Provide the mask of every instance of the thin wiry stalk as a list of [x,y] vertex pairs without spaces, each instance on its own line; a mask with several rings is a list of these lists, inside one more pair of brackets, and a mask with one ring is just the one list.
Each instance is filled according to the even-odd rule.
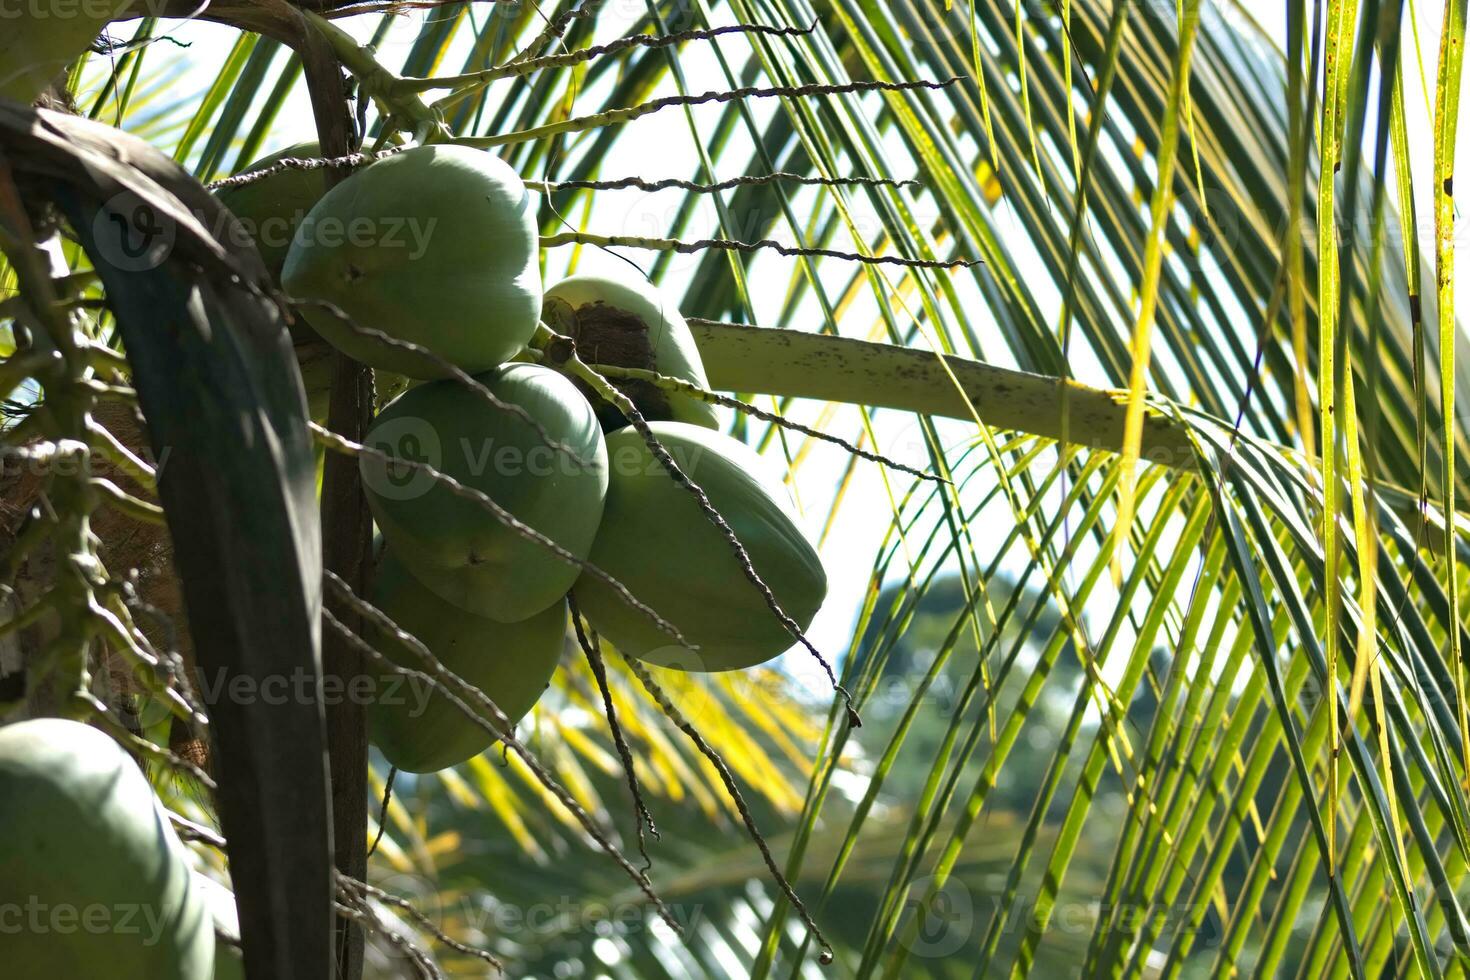
[[640,177],[629,177],[601,180],[526,181],[527,187],[544,192],[553,192],[569,190],[608,190],[635,189],[651,193],[673,189],[702,194],[717,193],[737,188],[782,183],[804,186],[828,187],[901,188],[911,189],[921,187],[922,183],[916,180],[876,177],[826,177],[779,171],[771,174],[741,176],[708,183],[676,178],[653,180]]
[[715,238],[686,241],[668,238],[618,235],[603,235],[581,232],[563,232],[541,237],[541,247],[548,248],[570,245],[591,245],[603,248],[625,247],[686,254],[697,254],[710,250],[717,250],[748,253],[771,251],[787,257],[825,257],[868,265],[891,265],[914,269],[960,269],[977,267],[986,263],[980,260],[961,259],[947,260],[919,259],[885,255],[876,256],[825,248],[792,247],[770,239],[748,242]]
[[[552,192],[570,190],[611,190],[634,189],[652,193],[675,189],[693,193],[716,193],[742,187],[759,186],[780,182],[801,186],[828,187],[898,188],[915,189],[923,186],[919,180],[876,177],[824,177],[783,171],[770,174],[741,176],[710,183],[704,183],[678,178],[651,180],[637,176],[602,180],[573,180],[561,181],[525,180],[526,187],[541,192]],[[405,145],[354,153],[339,157],[295,157],[283,158],[266,167],[211,181],[205,187],[216,190],[250,185],[291,170],[308,171],[346,167],[359,168],[413,148]],[[22,379],[35,373],[36,365],[18,361],[15,366],[16,377]]]
[[432,980],[446,980],[442,972],[427,952],[397,931],[384,925],[363,898],[339,880],[337,884],[337,900],[333,902],[334,909],[339,915],[356,921],[368,931],[381,936],[406,956],[416,967],[420,976]]
[[741,24],[706,30],[696,29],[662,35],[638,34],[629,35],[608,43],[558,54],[509,62],[500,66],[460,75],[400,79],[393,87],[399,92],[418,92],[448,88],[457,90],[434,104],[443,109],[480,88],[497,80],[526,75],[548,69],[571,67],[634,48],[661,48],[677,46],[692,41],[712,40],[729,35],[753,35],[795,37],[809,35],[816,26],[801,28]]
[[[325,607],[322,612],[324,621],[352,645],[376,664],[403,676],[414,677],[431,685],[467,717],[519,756],[537,778],[579,822],[588,834],[636,884],[664,921],[679,934],[683,930],[653,889],[646,876],[636,869],[570,794],[514,735],[511,722],[484,692],[447,669],[416,637],[401,628],[385,613],[355,594],[345,582],[328,570],[324,576],[339,596],[358,613],[408,647],[433,671],[432,675],[396,664],[341,622]],[[490,713],[493,724],[447,686],[447,681]]]
[[617,752],[622,763],[635,808],[635,819],[639,851],[644,861],[644,872],[652,868],[652,862],[647,852],[644,830],[645,823],[649,833],[657,840],[660,836],[652,816],[645,802],[635,769],[634,759],[617,716],[608,684],[605,665],[596,633],[589,638],[574,598],[569,596],[570,611],[576,637],[596,681]]
[[917,90],[941,90],[960,81],[957,77],[942,81],[862,81],[839,84],[818,84],[768,87],[750,86],[724,91],[711,91],[696,95],[677,95],[654,100],[634,106],[607,110],[596,114],[559,121],[530,129],[488,136],[451,138],[450,142],[477,148],[484,148],[538,141],[557,136],[588,131],[629,122],[665,109],[723,103],[756,98],[805,98],[822,95],[875,92],[899,92]]
[[717,770],[727,792],[735,804],[748,833],[759,850],[768,870],[785,896],[822,949],[820,960],[825,966],[833,961],[832,948],[774,859],[726,763],[681,713],[643,665],[625,655],[625,662],[660,708],[679,729],[684,732],[699,751]]
[[500,973],[504,972],[504,964],[488,951],[467,945],[449,936],[427,916],[406,899],[336,871],[337,882],[362,896],[369,896],[405,913],[421,928],[428,932],[440,943],[456,951],[485,962]]
[[210,191],[245,186],[291,170],[307,171],[343,168],[358,168],[404,151],[409,146],[394,146],[379,150],[358,152],[336,157],[293,157],[283,158],[266,167],[212,181],[205,185]]
[[394,782],[399,769],[395,766],[390,766],[389,772],[386,778],[378,819],[378,827],[377,832],[367,852],[369,859],[375,853],[385,834],[389,807],[391,801]]
[[585,0],[580,6],[570,6],[555,18],[547,22],[545,28],[518,54],[510,60],[514,62],[530,60],[537,57],[552,44],[560,41],[573,20],[591,18],[597,15],[604,0]]

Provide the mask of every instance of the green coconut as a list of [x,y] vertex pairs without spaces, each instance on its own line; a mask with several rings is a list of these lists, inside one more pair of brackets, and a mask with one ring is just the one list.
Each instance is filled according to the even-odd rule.
[[[285,169],[255,182],[221,188],[215,195],[240,221],[252,240],[273,277],[279,281],[286,258],[302,221],[327,192],[328,172],[324,169]],[[317,142],[304,142],[289,147],[254,162],[240,173],[245,174],[265,170],[288,158],[314,158],[322,156]]]
[[[698,650],[682,648],[596,576],[582,575],[573,590],[577,603],[592,625],[626,654],[657,665],[702,671],[720,671],[749,667],[781,654],[796,642],[745,575],[726,538],[709,520],[687,488],[677,485],[634,429],[625,428],[607,436],[610,479],[603,521],[589,558],[679,630]],[[786,612],[805,631],[826,595],[826,576],[817,553],[801,529],[784,486],[765,473],[765,462],[751,449],[729,437],[683,422],[654,422],[651,428],[685,474],[700,486],[746,548],[754,568]]]
[[[575,456],[552,447],[534,425],[512,412],[492,407],[477,392],[455,380],[435,381],[410,389],[384,409],[366,437],[366,443],[391,456],[418,460],[484,494],[526,525],[542,533],[581,560],[588,555],[601,518],[608,477],[603,438],[592,409],[565,377],[533,364],[508,364],[477,377],[501,401],[518,407],[539,424],[546,437],[571,450]],[[542,612],[566,595],[580,569],[504,524],[477,502],[456,494],[425,471],[394,466],[364,454],[360,464],[372,511],[387,543],[431,590],[464,610],[503,622],[515,622]]]
[[141,770],[113,739],[88,725],[57,719],[36,719],[0,728],[0,917],[0,958],[5,975],[24,978],[105,977],[121,980],[208,980],[214,970],[215,938],[209,908],[188,867],[185,852]]
[[[380,554],[371,600],[403,629],[420,640],[447,669],[485,693],[513,724],[528,713],[548,686],[565,644],[568,606],[564,600],[522,622],[504,624],[469,613],[441,599],[419,582],[389,549]],[[408,678],[383,668],[369,714],[370,736],[389,762],[403,770],[418,773],[435,772],[460,763],[486,750],[497,740],[448,699],[419,678]],[[419,670],[427,669],[416,652],[396,638],[381,633],[373,638],[374,645],[397,664]],[[484,713],[468,695],[451,687],[459,698]]]
[[[415,147],[369,165],[329,191],[304,218],[286,259],[282,284],[293,297],[329,301],[359,325],[423,347],[467,372],[483,371],[509,360],[526,346],[537,326],[542,303],[535,201],[513,169],[490,153],[452,145]],[[375,368],[426,380],[450,374],[430,359],[359,333],[325,309],[307,304],[302,312],[319,333],[342,351]]]
[[[569,277],[546,290],[543,317],[548,324],[576,339],[580,357],[590,364],[646,369],[708,389],[709,385],[696,344],[684,318],[660,290],[643,280],[634,281],[585,275]],[[645,419],[680,421],[716,429],[720,425],[713,404],[637,380],[620,380],[614,384],[633,401]],[[619,429],[629,422],[616,408],[592,396],[605,429]]]

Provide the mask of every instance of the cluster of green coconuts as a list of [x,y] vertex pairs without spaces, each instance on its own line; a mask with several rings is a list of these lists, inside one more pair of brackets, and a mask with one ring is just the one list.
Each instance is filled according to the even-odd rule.
[[[410,387],[381,411],[364,443],[390,458],[415,460],[490,498],[511,517],[611,576],[678,630],[691,646],[683,647],[602,579],[515,530],[484,506],[419,469],[363,454],[361,472],[381,541],[371,601],[426,645],[446,667],[485,692],[513,725],[545,691],[566,643],[570,595],[593,628],[625,655],[661,666],[703,671],[739,670],[768,660],[790,647],[794,639],[747,576],[728,540],[615,406],[530,354],[527,347],[542,320],[573,339],[584,362],[646,369],[707,389],[705,372],[688,326],[673,305],[648,284],[577,275],[542,291],[535,199],[512,168],[490,153],[449,145],[427,145],[379,159],[327,191],[323,171],[289,167],[219,193],[255,240],[288,295],[303,301],[304,320],[328,343],[377,370],[413,379]],[[671,456],[726,520],[785,613],[805,630],[826,596],[825,571],[792,510],[788,492],[749,447],[720,433],[712,404],[644,380],[619,383]],[[437,693],[423,706],[411,698],[381,699],[370,709],[372,739],[392,764],[411,772],[439,771],[484,751],[495,739]],[[418,657],[390,635],[370,637],[392,661],[420,669]],[[512,411],[497,407],[447,370],[446,363],[469,373]],[[252,165],[269,169],[281,158],[319,156],[316,145],[302,144]]]
[[[662,666],[714,672],[754,666],[787,650],[793,639],[746,575],[727,540],[617,409],[529,355],[526,347],[543,316],[570,333],[589,362],[647,368],[704,388],[706,377],[686,322],[647,285],[575,276],[542,293],[533,200],[511,168],[487,152],[427,145],[378,160],[327,192],[322,171],[292,168],[220,192],[289,294],[335,304],[357,324],[435,352],[435,359],[359,332],[323,307],[307,306],[306,318],[320,336],[371,367],[416,381],[380,413],[365,442],[388,457],[420,460],[482,495],[569,554],[604,571],[675,627],[698,651],[683,647],[602,579],[538,544],[426,473],[365,454],[360,466],[381,539],[371,600],[457,674],[486,693],[513,725],[545,691],[566,644],[570,594],[593,627],[626,655]],[[121,980],[231,980],[244,975],[237,949],[215,938],[233,932],[234,896],[194,870],[147,778],[112,737],[67,719],[39,719],[0,728],[0,818],[8,843],[0,852],[0,949],[7,974],[22,977],[115,977]],[[825,598],[825,574],[780,485],[747,446],[718,432],[714,409],[700,400],[635,381],[624,387],[664,447],[726,520],[784,611],[804,630]],[[437,692],[430,699],[382,697],[370,708],[373,739],[390,762],[414,773],[440,770],[483,752],[496,739]],[[386,242],[380,234],[409,216],[420,220],[422,250]],[[370,638],[393,662],[420,668],[415,652],[386,632]],[[445,362],[473,375],[508,411],[447,373]],[[305,144],[254,165],[267,168],[280,157],[318,155]],[[324,379],[307,377],[307,389],[323,390]]]

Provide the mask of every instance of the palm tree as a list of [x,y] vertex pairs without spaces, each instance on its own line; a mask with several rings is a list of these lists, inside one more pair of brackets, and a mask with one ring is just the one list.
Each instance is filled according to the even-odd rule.
[[[192,3],[121,3],[72,33],[33,15],[0,52],[0,227],[6,456],[1,673],[14,713],[69,713],[107,727],[139,755],[207,866],[233,883],[250,976],[397,975],[479,975],[496,959],[512,974],[653,976],[936,975],[1458,975],[1470,957],[1467,703],[1470,348],[1456,317],[1454,171],[1466,0],[1290,2],[1264,27],[1239,0],[974,0],[470,3],[339,0]],[[335,181],[403,142],[457,142],[499,153],[537,195],[547,281],[581,266],[647,276],[680,296],[728,430],[781,465],[840,587],[811,635],[833,669],[832,683],[799,645],[771,670],[705,676],[647,667],[570,639],[553,687],[509,746],[429,777],[396,776],[368,747],[360,705],[243,698],[192,703],[185,665],[249,679],[312,665],[344,684],[369,668],[371,532],[352,454],[391,380],[310,342],[287,351],[280,328],[290,304],[206,188],[315,130],[317,165]],[[1418,27],[1440,21],[1440,53],[1426,65]],[[494,712],[426,663],[483,720]]]

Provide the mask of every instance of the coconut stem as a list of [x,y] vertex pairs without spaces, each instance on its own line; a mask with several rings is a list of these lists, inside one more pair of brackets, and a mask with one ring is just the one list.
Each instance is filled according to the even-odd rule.
[[[329,796],[334,869],[356,879],[367,877],[368,742],[365,706],[348,699],[326,708],[326,744],[330,776]],[[364,589],[372,574],[372,525],[357,467],[349,461],[330,457],[324,461],[321,495],[322,568]],[[299,50],[323,156],[340,157],[356,149],[341,68],[355,53],[349,49],[350,36],[322,18],[303,11],[307,26]],[[335,356],[327,417],[334,430],[359,439],[369,426],[373,407],[373,375],[362,365],[341,353]],[[365,936],[352,920],[334,922],[335,977],[339,980],[362,980],[365,963]],[[365,663],[356,648],[331,637],[323,637],[321,673],[349,690],[365,672]],[[347,178],[348,168],[331,168],[326,173],[329,188]],[[359,625],[355,612],[344,610],[343,616],[351,626]]]
[[916,81],[908,82],[862,81],[837,84],[817,84],[793,86],[747,87],[730,90],[711,91],[696,95],[676,95],[653,100],[630,107],[617,108],[586,116],[567,119],[524,130],[488,136],[455,138],[450,142],[479,149],[536,141],[556,136],[587,131],[625,123],[668,108],[728,103],[757,98],[802,98],[820,95],[943,89],[961,80],[957,77],[940,81]]
[[400,675],[417,678],[429,684],[467,717],[519,756],[537,779],[570,812],[593,839],[637,885],[642,893],[676,934],[683,935],[681,926],[652,888],[647,878],[633,866],[591,817],[514,734],[514,726],[488,695],[445,667],[421,641],[403,629],[384,612],[354,593],[345,582],[328,571],[326,580],[346,603],[378,629],[383,630],[414,653],[432,673],[397,665],[324,608],[324,622],[376,665]]
[[299,13],[311,23],[327,42],[344,67],[356,78],[363,92],[372,97],[388,110],[388,114],[402,120],[417,142],[428,142],[447,134],[442,117],[411,92],[398,87],[404,80],[377,61],[372,51],[361,44],[349,34],[326,19],[308,10],[300,9]]
[[[986,426],[1053,439],[1113,452],[1121,451],[1127,394],[1089,386],[1071,380],[1000,367],[976,360],[946,354],[943,364],[932,351],[797,330],[769,329],[691,318],[687,320],[714,389],[864,405],[974,422],[977,413]],[[1144,419],[1141,460],[1189,472],[1196,466],[1189,428],[1169,412],[1150,412]],[[1441,532],[1445,525],[1443,514],[1432,507],[1421,513],[1416,492],[1379,481],[1375,488],[1382,501],[1410,527],[1424,519]],[[1454,515],[1460,537],[1456,552],[1470,562],[1470,517],[1461,512]],[[1266,444],[1267,451],[1313,465],[1316,460],[1288,447]],[[1430,535],[1427,546],[1442,554],[1444,534]]]
[[785,896],[821,947],[821,963],[831,963],[833,952],[831,946],[773,857],[727,764],[677,708],[643,665],[625,655],[623,659],[650,696],[670,720],[687,736],[697,749],[716,769],[750,836],[760,852],[768,870]]
[[543,249],[571,245],[591,245],[601,248],[626,247],[684,254],[698,254],[711,249],[747,253],[770,251],[789,257],[806,257],[829,258],[867,265],[891,265],[914,269],[937,269],[942,270],[970,268],[984,263],[977,260],[961,259],[948,260],[918,259],[888,255],[875,256],[827,248],[792,247],[770,239],[748,242],[729,239],[705,239],[690,241],[667,238],[639,236],[601,235],[583,232],[564,232],[541,237],[540,242]]
[[643,872],[652,868],[652,861],[647,852],[644,831],[645,823],[649,833],[657,840],[660,835],[644,799],[636,773],[633,755],[627,742],[612,699],[599,639],[595,631],[585,628],[574,595],[568,595],[568,601],[576,638],[597,684],[616,749],[623,765],[635,808],[635,821],[638,838],[638,849],[644,861]]

